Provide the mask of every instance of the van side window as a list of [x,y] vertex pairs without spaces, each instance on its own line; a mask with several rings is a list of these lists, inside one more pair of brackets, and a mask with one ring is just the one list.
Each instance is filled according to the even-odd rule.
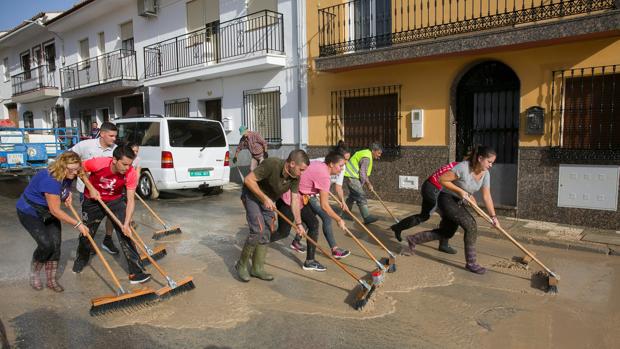
[[130,122],[128,123],[121,123],[117,124],[118,130],[117,142],[137,142],[136,137],[136,123],[134,122]]
[[160,122],[138,122],[136,128],[136,142],[142,146],[160,146]]

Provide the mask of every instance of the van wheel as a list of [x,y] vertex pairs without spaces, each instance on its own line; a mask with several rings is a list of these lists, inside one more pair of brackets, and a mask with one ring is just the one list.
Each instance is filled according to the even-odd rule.
[[140,196],[144,198],[151,199],[157,199],[159,196],[159,191],[155,185],[153,178],[149,171],[143,171],[141,174],[138,182],[137,191]]

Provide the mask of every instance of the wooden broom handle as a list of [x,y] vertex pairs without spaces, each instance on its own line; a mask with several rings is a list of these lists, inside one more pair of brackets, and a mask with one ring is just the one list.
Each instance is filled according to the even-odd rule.
[[[90,234],[90,233],[85,234],[85,235],[94,249],[95,249],[97,255],[108,272],[112,278],[118,289],[123,289],[118,279],[115,274],[112,270],[108,263],[102,255],[100,250]],[[73,206],[69,205],[68,207],[76,219],[80,222],[82,221],[79,215]]]
[[[306,234],[304,234],[305,238],[311,243],[319,249],[323,254],[329,258],[356,281],[358,282],[362,279],[359,278],[352,272],[343,264],[325,251],[325,250]],[[293,228],[297,230],[295,224],[291,221],[282,213],[279,210],[275,209],[275,212],[285,221]]]
[[399,221],[392,213],[386,205],[373,188],[370,189],[383,206],[389,214],[395,221],[397,223],[399,223]]
[[[386,252],[390,253],[389,249],[365,226],[362,222],[347,209],[346,211],[359,225],[363,227],[367,234],[373,238]],[[331,196],[336,202],[342,206],[343,205],[339,200],[333,193],[329,192]]]
[[470,205],[477,213],[479,215],[499,231],[506,237],[515,245],[535,261],[543,268],[552,275],[556,275],[545,265],[532,253],[528,250],[520,243],[501,227],[494,224],[492,218],[487,215],[477,204],[470,199],[467,199],[467,201]]
[[167,226],[166,224],[146,202],[142,199],[138,193],[135,193],[135,195],[139,200],[147,209],[160,223],[162,225],[165,227]]

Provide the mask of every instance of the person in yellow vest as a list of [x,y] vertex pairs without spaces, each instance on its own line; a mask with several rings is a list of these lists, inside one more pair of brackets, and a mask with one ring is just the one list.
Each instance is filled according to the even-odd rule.
[[379,219],[370,215],[367,203],[366,195],[363,189],[364,184],[372,191],[373,187],[369,179],[372,172],[373,164],[373,160],[379,160],[383,152],[382,145],[378,142],[373,142],[369,148],[357,151],[349,160],[346,164],[345,169],[345,184],[348,188],[349,194],[346,200],[346,204],[350,212],[354,202],[357,203],[365,224],[371,224]]

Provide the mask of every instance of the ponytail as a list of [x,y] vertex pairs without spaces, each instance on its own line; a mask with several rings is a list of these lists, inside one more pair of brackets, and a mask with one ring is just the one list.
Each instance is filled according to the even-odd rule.
[[478,157],[488,158],[492,156],[497,156],[496,151],[492,147],[478,144],[472,147],[470,151],[465,158],[469,163],[470,169],[474,169],[478,161]]

